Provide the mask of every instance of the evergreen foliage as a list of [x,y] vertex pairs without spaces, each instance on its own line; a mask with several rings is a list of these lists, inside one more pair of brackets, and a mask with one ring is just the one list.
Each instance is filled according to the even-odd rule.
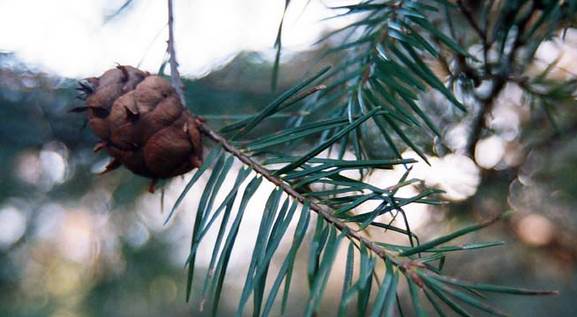
[[[446,275],[442,268],[448,253],[500,246],[501,240],[461,245],[451,244],[454,239],[486,227],[505,216],[501,215],[426,242],[420,241],[408,225],[401,227],[379,221],[381,215],[405,218],[404,207],[410,204],[439,204],[437,189],[424,189],[412,198],[399,195],[398,190],[419,181],[409,178],[413,160],[402,158],[402,147],[409,147],[427,162],[427,151],[418,140],[430,135],[443,139],[443,132],[422,101],[422,95],[434,93],[443,97],[449,110],[457,114],[472,113],[473,123],[469,140],[468,154],[474,153],[474,146],[485,129],[484,121],[495,99],[509,83],[518,84],[534,102],[548,112],[552,102],[571,100],[574,82],[558,82],[547,79],[548,69],[536,75],[527,72],[541,43],[559,35],[573,20],[577,5],[575,1],[477,1],[412,0],[378,1],[369,0],[335,8],[335,18],[355,16],[354,22],[327,35],[322,41],[330,44],[326,54],[338,54],[340,62],[330,68],[324,68],[283,93],[253,116],[224,127],[217,133],[206,125],[203,132],[215,142],[212,152],[184,189],[172,210],[171,216],[195,182],[205,173],[210,173],[197,210],[190,251],[187,297],[199,296],[208,302],[213,315],[217,315],[231,253],[238,242],[238,231],[255,193],[265,179],[275,184],[263,211],[243,290],[238,302],[236,315],[241,316],[252,306],[252,316],[270,316],[284,311],[294,276],[306,274],[293,268],[309,227],[313,232],[310,242],[306,275],[309,285],[308,299],[303,309],[304,316],[314,316],[319,308],[329,277],[337,265],[344,267],[342,296],[338,305],[340,316],[347,316],[354,308],[359,316],[426,315],[423,305],[426,301],[442,317],[450,311],[462,316],[472,316],[479,311],[498,316],[507,315],[489,304],[483,293],[526,295],[553,295],[554,291],[532,290],[460,280]],[[196,279],[195,260],[204,236],[214,227],[219,229],[201,294],[191,294],[192,281]],[[376,169],[390,169],[402,165],[407,171],[394,187],[380,188],[366,182],[366,176]],[[270,135],[258,136],[254,131],[266,121],[288,109],[307,114],[291,118],[283,129]],[[406,244],[398,245],[376,240],[367,234],[367,230],[390,230],[406,236]],[[216,198],[236,159],[245,165],[236,176],[232,189],[220,201]],[[275,45],[278,50],[273,73],[272,87],[276,87],[281,49],[282,21]],[[412,307],[401,307],[398,294],[403,283],[411,296]],[[338,248],[347,248],[346,263],[335,263]],[[390,155],[376,155],[368,149],[381,143]],[[288,239],[292,243],[287,254],[277,254],[280,243]],[[372,128],[379,130],[383,142],[367,137]],[[274,256],[281,258],[281,267],[273,272],[271,265]],[[363,203],[377,200],[377,208],[365,209]],[[446,77],[432,69],[433,64],[443,67]],[[356,154],[354,159],[343,158],[347,149]],[[342,171],[357,171],[358,177],[344,176]],[[292,221],[297,226],[291,236],[288,229]],[[337,153],[329,159],[322,153]]]

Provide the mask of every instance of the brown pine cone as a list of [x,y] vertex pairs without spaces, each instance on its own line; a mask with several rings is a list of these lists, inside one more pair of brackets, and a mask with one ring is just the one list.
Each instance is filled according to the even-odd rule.
[[149,190],[154,191],[154,182],[160,178],[167,178],[182,174],[200,166],[202,162],[202,145],[198,119],[183,107],[175,90],[167,80],[130,66],[119,66],[107,71],[99,77],[88,78],[81,82],[79,89],[84,93],[86,107],[78,108],[74,111],[87,111],[88,124],[101,141],[95,148],[95,152],[103,148],[113,157],[113,161],[108,165],[103,173],[110,171],[123,165],[136,174],[154,179]]

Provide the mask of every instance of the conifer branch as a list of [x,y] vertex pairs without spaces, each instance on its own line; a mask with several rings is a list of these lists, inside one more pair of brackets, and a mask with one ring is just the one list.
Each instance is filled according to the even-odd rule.
[[[222,146],[224,150],[230,153],[257,173],[261,175],[269,181],[283,190],[284,192],[303,204],[308,198],[299,193],[288,184],[270,172],[270,171],[237,148],[231,144],[223,137],[212,129],[207,123],[201,123],[199,127],[201,132],[206,136],[218,144]],[[388,256],[385,250],[370,240],[364,237],[358,232],[350,228],[343,222],[333,215],[332,211],[309,200],[311,209],[328,222],[331,223],[342,232],[351,240],[356,240],[362,243],[380,257],[384,259]]]
[[[288,184],[272,173],[262,165],[255,161],[248,155],[244,153],[239,149],[231,144],[223,137],[202,120],[199,120],[199,129],[205,136],[221,146],[226,151],[234,156],[253,170],[283,190],[286,194],[303,203],[308,199],[299,193]],[[392,258],[387,255],[387,251],[369,239],[362,236],[359,232],[352,229],[339,219],[333,215],[332,211],[309,200],[311,209],[328,222],[331,223],[350,240],[356,240],[362,243],[382,259],[388,258],[394,262]],[[174,30],[173,1],[168,0],[168,18],[169,38],[168,42],[169,62],[171,70],[171,83],[176,90],[178,95],[184,100],[183,89],[183,84],[178,69],[175,48]]]

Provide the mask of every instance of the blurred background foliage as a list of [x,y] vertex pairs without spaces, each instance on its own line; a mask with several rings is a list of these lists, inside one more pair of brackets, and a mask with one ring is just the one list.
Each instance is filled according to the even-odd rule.
[[[183,268],[191,233],[193,214],[198,197],[188,197],[174,221],[163,227],[167,208],[174,200],[190,175],[164,183],[165,194],[146,194],[146,181],[122,169],[105,176],[94,175],[108,162],[105,155],[92,153],[95,138],[85,126],[82,117],[66,112],[82,102],[76,98],[76,80],[41,71],[23,62],[13,53],[5,52],[0,55],[0,247],[0,316],[202,316],[198,301],[188,304],[184,300],[185,272]],[[522,78],[508,85],[495,103],[483,134],[478,137],[472,158],[464,154],[463,128],[471,123],[471,117],[446,112],[446,101],[435,94],[424,95],[420,101],[441,126],[446,147],[424,139],[431,167],[421,163],[414,168],[415,176],[446,191],[447,205],[406,210],[414,229],[422,239],[453,230],[465,222],[510,210],[516,211],[512,217],[467,239],[474,240],[501,239],[508,242],[504,248],[479,251],[468,256],[454,256],[447,262],[447,271],[468,279],[530,287],[559,289],[562,295],[545,298],[517,298],[500,296],[494,300],[506,309],[528,316],[573,316],[577,314],[574,299],[577,294],[577,212],[577,119],[573,78],[577,69],[572,61],[577,53],[577,31],[568,28],[564,35],[542,44],[536,58],[543,60],[528,70],[536,74],[548,71],[544,78],[534,77],[530,83]],[[269,52],[242,52],[205,76],[185,82],[189,107],[217,127],[253,113],[273,98],[270,82],[273,65]],[[323,47],[312,47],[281,61],[278,91],[288,87],[317,64]],[[244,253],[239,249],[226,292],[237,293],[241,286]],[[331,281],[326,297],[340,297],[339,279]],[[225,300],[220,312],[224,315],[237,304]],[[271,129],[283,123],[291,113],[271,121]],[[250,224],[245,232],[247,246],[252,243]],[[374,151],[383,150],[383,142],[375,138]],[[320,312],[334,312],[334,307],[326,303]],[[299,309],[298,292],[289,300]],[[305,288],[305,281],[295,281],[296,289]],[[395,174],[378,174],[376,182]],[[298,316],[300,309],[289,310],[288,316]],[[403,149],[404,154],[417,158],[410,150]]]

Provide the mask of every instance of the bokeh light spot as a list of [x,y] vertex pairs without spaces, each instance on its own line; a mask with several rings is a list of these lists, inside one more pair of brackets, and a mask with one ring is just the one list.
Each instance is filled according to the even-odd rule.
[[0,249],[7,249],[20,239],[24,233],[26,229],[26,218],[22,213],[12,206],[8,206],[0,209]]
[[477,143],[475,151],[475,159],[478,165],[483,168],[488,169],[494,168],[501,160],[505,153],[505,143],[503,139],[497,136],[491,136],[491,137],[481,140]]
[[520,239],[527,244],[534,246],[542,246],[546,245],[551,242],[554,236],[554,227],[552,223],[545,217],[536,213],[532,213],[524,217],[519,221],[517,225],[517,229]]

